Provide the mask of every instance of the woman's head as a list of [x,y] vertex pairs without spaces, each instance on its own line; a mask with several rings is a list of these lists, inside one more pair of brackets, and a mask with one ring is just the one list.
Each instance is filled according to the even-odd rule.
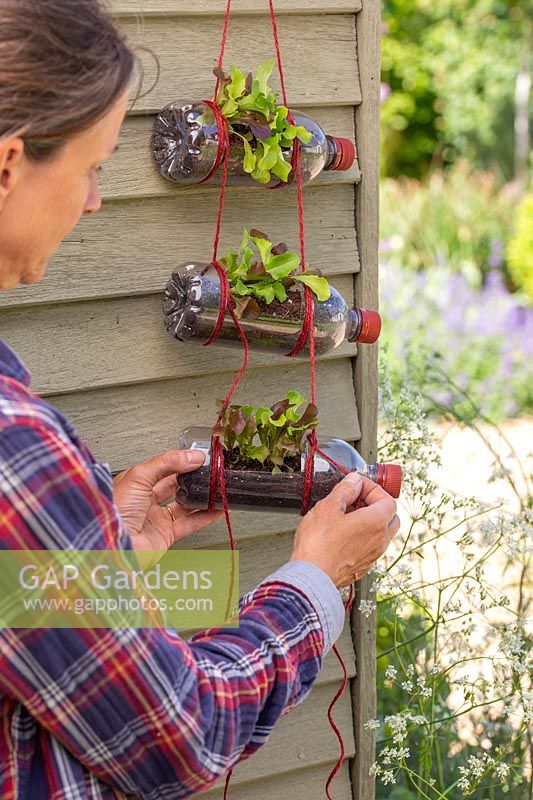
[[33,283],[41,277],[51,255],[83,214],[98,210],[101,203],[95,174],[101,164],[113,152],[126,108],[128,91],[135,65],[134,56],[98,0],[0,0],[0,288],[8,288],[20,282]]

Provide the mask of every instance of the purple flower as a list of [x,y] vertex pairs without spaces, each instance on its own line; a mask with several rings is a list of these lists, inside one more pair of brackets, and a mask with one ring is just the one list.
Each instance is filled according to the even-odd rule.
[[427,274],[425,270],[420,270],[415,273],[414,279],[415,283],[416,291],[421,291],[425,288],[427,281]]
[[380,85],[380,102],[384,102],[388,97],[391,93],[391,88],[388,84],[381,82]]
[[487,261],[488,265],[492,268],[497,268],[501,266],[503,260],[502,256],[503,252],[503,249],[501,240],[497,238],[490,239],[490,250],[489,255]]
[[510,417],[514,416],[518,412],[519,408],[515,401],[511,401],[507,406],[507,415]]
[[498,292],[507,294],[507,291],[503,283],[500,271],[496,269],[501,263],[501,259],[497,264],[492,264],[489,257],[488,263],[491,268],[487,273],[485,279],[485,284],[484,289],[488,292]]
[[504,348],[500,369],[500,377],[503,381],[507,382],[512,378],[513,372],[513,360],[512,355],[507,348]]
[[433,396],[435,401],[445,407],[450,407],[453,403],[453,394],[449,391],[446,391],[437,393]]
[[440,267],[442,267],[446,266],[448,260],[446,254],[439,248],[438,247],[436,254],[436,264]]
[[504,322],[506,328],[514,332],[521,332],[527,326],[530,319],[533,319],[533,310],[519,305],[514,305],[509,311],[506,316]]

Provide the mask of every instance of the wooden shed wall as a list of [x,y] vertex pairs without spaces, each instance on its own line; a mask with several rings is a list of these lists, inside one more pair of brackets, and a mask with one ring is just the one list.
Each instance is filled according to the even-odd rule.
[[[148,143],[154,112],[172,99],[209,97],[213,87],[212,67],[218,50],[225,0],[111,0],[111,7],[132,41],[150,47],[160,59],[161,76],[154,90],[140,101],[125,123],[118,152],[102,176],[103,209],[96,217],[84,219],[63,245],[41,284],[4,293],[0,318],[0,335],[24,357],[33,374],[33,386],[73,419],[99,459],[109,461],[117,471],[176,443],[178,431],[191,424],[213,421],[214,399],[224,395],[241,355],[225,349],[187,347],[172,340],[163,329],[160,292],[175,265],[189,258],[210,259],[218,192],[213,186],[179,189],[162,179],[151,165]],[[376,119],[378,0],[367,0],[361,12],[359,0],[282,0],[279,24],[291,107],[305,110],[332,134],[354,137],[354,119],[371,128]],[[376,303],[377,208],[374,201],[378,138],[357,132],[360,161],[349,173],[325,173],[305,190],[308,262],[322,269],[347,299]],[[338,743],[326,720],[326,709],[339,684],[341,670],[332,653],[308,702],[284,720],[259,755],[236,769],[232,785],[239,800],[257,800],[266,793],[274,800],[288,796],[317,800],[324,795],[324,782],[338,755]],[[318,364],[318,396],[323,432],[362,442],[368,456],[373,448],[375,417],[375,359],[372,348],[355,360],[356,346],[344,345]],[[243,592],[287,560],[297,518],[281,514],[235,515],[236,535],[242,563],[241,588]],[[239,241],[244,225],[253,225],[297,246],[296,192],[229,188],[222,243]],[[225,62],[251,68],[274,55],[265,0],[235,0]],[[305,361],[252,354],[251,367],[237,398],[247,402],[272,402],[292,387],[308,392],[308,366]],[[335,717],[345,739],[349,758],[355,754],[354,732],[364,737],[358,711],[363,683],[372,678],[371,660],[365,659],[365,667],[337,707]],[[362,763],[346,763],[332,788],[335,800],[371,800],[372,789],[366,777],[371,744],[360,743],[367,751]],[[358,623],[346,627],[340,645],[351,679],[356,675],[354,646],[371,648],[371,627],[362,640]],[[222,546],[228,538],[220,524],[197,536],[197,546]],[[146,55],[146,85],[155,77],[155,67]],[[361,279],[358,242],[366,258]],[[357,414],[364,388],[363,414]],[[358,48],[365,60],[358,69]],[[369,42],[357,42],[367,31]]]

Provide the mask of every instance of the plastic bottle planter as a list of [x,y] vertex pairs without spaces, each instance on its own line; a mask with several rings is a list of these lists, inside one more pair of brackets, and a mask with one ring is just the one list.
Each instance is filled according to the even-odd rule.
[[[177,101],[166,106],[156,118],[152,139],[152,153],[155,164],[165,178],[183,185],[200,183],[207,180],[211,183],[220,183],[223,170],[222,164],[215,168],[219,149],[219,131],[213,109],[201,101],[195,102]],[[301,159],[302,179],[304,183],[311,181],[323,170],[345,171],[351,168],[356,158],[355,146],[349,139],[327,136],[319,125],[300,112],[292,111],[295,124],[303,126],[314,135],[309,144],[301,143]],[[245,153],[242,139],[230,132],[230,145],[228,169],[228,184],[275,187],[285,184],[276,177],[267,184],[259,184],[244,170],[243,161]],[[284,149],[284,158],[290,165],[293,154],[293,147]],[[242,124],[243,131],[249,130],[248,125]],[[291,174],[289,182],[295,177]]]
[[[285,472],[275,475],[270,471],[262,469],[259,463],[257,471],[240,467],[233,457],[227,460],[225,471],[226,488],[229,507],[238,510],[284,511],[294,513],[301,509],[304,486],[304,473],[306,454],[301,455],[301,472]],[[207,427],[193,427],[180,434],[179,448],[199,450],[206,454],[206,461],[200,469],[177,476],[178,486],[176,496],[178,502],[187,508],[206,508],[209,504],[211,437],[211,430]],[[319,438],[319,450],[350,471],[357,471],[381,485],[392,497],[399,497],[402,479],[401,468],[397,465],[367,464],[353,447],[341,439]],[[314,463],[314,475],[310,507],[325,497],[345,475],[317,452]],[[216,507],[221,508],[220,496],[217,495]]]
[[[190,263],[178,267],[166,287],[164,303],[165,324],[169,333],[176,339],[201,345],[209,340],[217,322],[220,306],[220,280],[217,272],[210,264]],[[381,319],[377,312],[348,307],[341,295],[331,286],[331,296],[327,301],[314,303],[315,347],[317,356],[328,353],[344,341],[370,343],[377,341],[381,328]],[[292,350],[299,338],[305,313],[304,288],[297,284],[288,291],[288,299],[283,303],[262,304],[260,317],[247,319],[243,317],[240,321],[251,347],[258,350],[269,351],[277,349],[286,354]],[[230,315],[227,314],[217,342],[223,346],[243,347]],[[307,345],[299,355],[307,356],[309,352]]]

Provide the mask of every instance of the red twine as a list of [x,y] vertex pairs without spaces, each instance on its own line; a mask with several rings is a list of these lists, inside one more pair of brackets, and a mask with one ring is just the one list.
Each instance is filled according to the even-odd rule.
[[[231,399],[247,368],[249,359],[249,348],[246,335],[233,307],[227,273],[218,260],[218,251],[224,210],[229,164],[230,138],[227,122],[216,102],[220,81],[217,77],[213,99],[203,101],[213,110],[219,134],[219,147],[213,167],[202,183],[206,181],[224,164],[213,252],[213,265],[219,275],[221,299],[219,313],[213,332],[204,346],[213,344],[220,334],[227,312],[231,316],[244,348],[243,362],[225,398],[217,422],[219,422],[230,403]],[[209,503],[209,511],[215,507],[218,493],[221,499],[228,531],[231,552],[236,548],[227,499],[223,448],[219,436],[212,437]],[[298,356],[308,343],[309,349],[311,402],[316,405],[316,385],[314,307],[313,295],[309,287],[304,287],[305,305],[305,314],[301,331],[296,343],[288,357]],[[306,270],[305,247],[305,232],[300,142],[295,138],[293,145],[292,166],[296,181],[301,263],[302,273]],[[342,471],[347,471],[319,450],[316,432],[312,431],[308,438],[309,445],[305,465],[301,516],[306,515],[310,505],[313,482],[315,456],[318,452]],[[345,690],[348,679],[345,665],[339,650],[334,645],[333,649],[342,667],[343,680],[328,709],[328,719],[341,747],[339,758],[328,778],[325,788],[327,799],[331,800],[329,787],[344,761],[345,751],[343,738],[332,716],[333,709]],[[269,0],[270,15],[284,105],[288,108],[288,104],[277,24],[273,0]],[[231,0],[227,0],[227,5],[218,64],[222,69],[231,12]],[[234,562],[232,561],[231,587],[229,595],[226,617],[229,618],[234,576]],[[224,790],[224,800],[228,798],[228,790],[233,770],[227,772]],[[353,586],[350,591],[345,608],[350,612],[353,600]],[[295,124],[289,109],[288,119],[290,123]]]

